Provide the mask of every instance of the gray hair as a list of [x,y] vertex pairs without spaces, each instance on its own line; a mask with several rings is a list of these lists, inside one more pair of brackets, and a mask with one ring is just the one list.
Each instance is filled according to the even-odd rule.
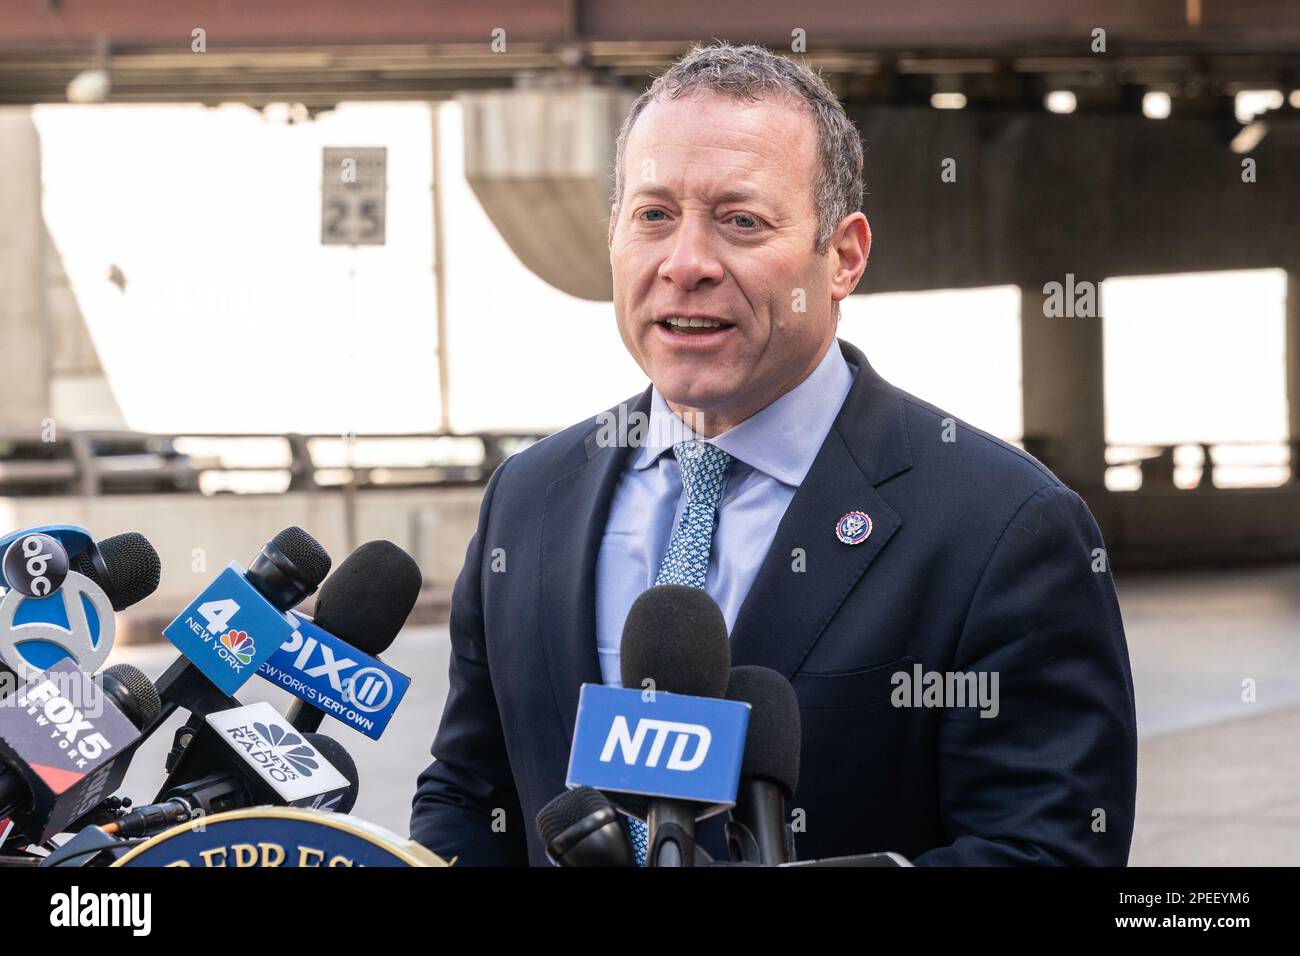
[[863,196],[863,152],[859,133],[820,73],[757,45],[735,46],[720,40],[710,45],[696,44],[635,100],[617,136],[610,239],[618,218],[623,189],[623,169],[627,139],[640,113],[654,100],[705,92],[754,101],[769,96],[790,96],[803,102],[812,114],[818,134],[819,169],[813,185],[813,201],[819,220],[813,251],[823,255],[840,221],[861,207]]

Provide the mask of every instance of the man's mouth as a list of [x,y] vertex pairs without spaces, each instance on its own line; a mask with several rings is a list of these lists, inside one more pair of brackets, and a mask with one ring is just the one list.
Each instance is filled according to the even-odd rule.
[[693,337],[706,337],[718,334],[733,327],[733,323],[713,317],[669,315],[655,322],[669,336]]

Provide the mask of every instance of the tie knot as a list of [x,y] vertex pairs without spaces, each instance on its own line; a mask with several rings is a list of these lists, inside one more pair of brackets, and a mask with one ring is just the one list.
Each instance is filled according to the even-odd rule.
[[688,504],[706,504],[711,507],[716,507],[720,498],[726,472],[733,459],[730,454],[707,442],[692,440],[677,443],[673,447],[673,452],[679,464]]

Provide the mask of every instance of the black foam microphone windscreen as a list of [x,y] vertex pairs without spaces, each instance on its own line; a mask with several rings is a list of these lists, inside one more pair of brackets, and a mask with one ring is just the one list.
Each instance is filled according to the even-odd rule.
[[741,774],[744,779],[755,778],[767,780],[780,786],[786,799],[790,800],[797,787],[800,761],[801,733],[799,704],[793,687],[783,675],[767,667],[744,665],[732,668],[727,694],[729,700],[751,704],[752,709],[749,718]]
[[651,588],[637,598],[628,613],[623,630],[620,654],[621,682],[625,688],[642,689],[648,679],[656,691],[695,696],[720,698],[726,695],[730,673],[730,648],[726,624],[719,606],[702,590],[678,585],[660,585]]
[[115,611],[122,611],[147,597],[156,590],[160,582],[161,562],[155,549],[143,535],[136,532],[128,532],[106,538],[69,561],[71,569],[87,577],[104,591]]
[[416,562],[400,548],[388,541],[378,540],[363,544],[343,561],[321,588],[316,601],[313,623],[371,656],[378,656],[389,647],[404,625],[419,596],[423,578]]
[[303,737],[341,774],[349,781],[349,788],[339,799],[338,803],[330,808],[334,812],[347,814],[353,809],[359,794],[359,774],[353,759],[344,746],[331,737],[316,733],[304,733]]

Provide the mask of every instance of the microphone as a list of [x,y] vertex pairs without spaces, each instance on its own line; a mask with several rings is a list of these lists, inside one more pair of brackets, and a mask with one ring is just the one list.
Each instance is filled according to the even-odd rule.
[[543,807],[536,816],[536,827],[551,862],[563,867],[629,867],[635,865],[635,857],[625,829],[614,807],[602,793],[594,788],[584,786],[563,792]]
[[167,767],[172,767],[184,740],[193,736],[208,713],[239,706],[233,695],[273,650],[290,637],[292,626],[284,612],[315,592],[330,570],[331,560],[324,548],[302,528],[292,527],[283,530],[263,547],[246,571],[233,561],[163,632],[182,653],[157,681],[164,708],[150,733],[178,708],[191,712],[191,720],[177,732],[177,744],[168,758]]
[[17,680],[27,680],[63,658],[71,658],[84,672],[93,673],[106,661],[115,640],[114,612],[123,610],[153,594],[160,580],[161,564],[155,550],[143,535],[133,532],[116,535],[94,544],[86,531],[70,526],[45,526],[50,535],[38,530],[9,535],[4,562],[4,581],[12,587],[0,601],[0,662],[4,669],[0,698],[11,692]]
[[94,544],[70,560],[71,569],[87,577],[103,590],[108,597],[114,610],[120,612],[144,599],[155,592],[160,583],[161,563],[157,552],[142,534],[134,531],[112,536]]
[[[266,701],[209,713],[203,718],[191,742],[182,750],[153,803],[188,793],[209,802],[206,807],[219,812],[237,805],[317,806],[330,805],[353,785],[314,744],[299,733]],[[227,801],[248,799],[251,803],[227,805]],[[209,779],[215,775],[221,780],[214,782]]]
[[314,593],[330,571],[332,560],[324,548],[307,532],[299,527],[293,526],[283,530],[264,546],[247,570],[245,577],[269,603],[281,611],[286,611]]
[[[70,660],[84,672],[95,672],[108,656],[114,643],[116,626],[113,614],[144,600],[158,588],[162,565],[154,548],[143,535],[132,531],[94,542],[85,529],[69,525],[48,525],[8,535],[0,545],[5,549],[4,580],[13,589],[0,604],[0,698],[7,698],[22,678],[31,678],[62,660]],[[147,725],[159,711],[156,687],[135,668],[120,664],[101,673],[95,680],[124,713],[140,715],[136,728]],[[118,788],[139,738],[119,751],[110,786],[100,787],[100,793]],[[140,699],[133,701],[117,691],[122,681]],[[31,600],[41,594],[58,600]]]
[[[327,712],[320,704],[336,704],[328,712],[339,719],[362,710],[369,716],[384,711],[384,725],[396,706],[394,683],[402,684],[402,694],[410,680],[376,659],[392,644],[413,609],[422,587],[421,573],[415,560],[391,542],[380,540],[365,543],[348,556],[321,587],[309,626],[300,626],[291,639],[279,649],[259,672],[297,695],[285,714],[295,729],[305,732],[318,730]],[[383,728],[376,732],[361,719],[347,719],[349,724],[377,739]],[[340,674],[347,669],[365,677],[360,687]],[[318,647],[323,662],[313,668],[309,665]]]
[[801,740],[799,704],[793,688],[783,675],[769,668],[745,665],[732,668],[727,695],[730,700],[748,703],[751,708],[737,799],[726,827],[729,856],[733,861],[771,866],[782,865],[793,859],[793,835],[786,825],[786,806],[797,788]]
[[[659,585],[644,592],[632,605],[625,622],[620,651],[620,669],[623,688],[701,697],[724,698],[730,677],[730,648],[726,624],[719,607],[703,590],[677,585]],[[647,866],[693,866],[695,857],[694,828],[703,804],[677,799],[628,797],[621,794],[616,798],[630,815],[645,818],[648,830]]]
[[155,685],[137,668],[129,664],[121,663],[109,667],[94,677],[95,681],[109,699],[139,728],[151,722],[161,708],[161,701]]
[[302,735],[325,759],[327,763],[340,772],[347,779],[348,787],[341,795],[327,799],[322,799],[307,805],[313,808],[343,814],[351,813],[359,796],[359,773],[352,757],[343,745],[331,737],[318,733],[306,732]]
[[[147,837],[198,817],[259,805],[262,791],[251,782],[248,773],[227,770],[208,774],[197,779],[176,784],[163,792],[156,803],[135,808],[102,827],[103,832],[125,839]],[[305,744],[294,745],[295,749],[314,750],[321,765],[331,767],[343,775],[347,788],[332,795],[321,793],[312,801],[294,804],[341,813],[348,813],[355,804],[359,790],[359,778],[355,764],[343,745],[324,735],[309,733],[301,736]],[[296,759],[301,763],[310,758],[301,752]]]
[[657,585],[640,595],[629,610],[621,639],[620,670],[623,687],[641,690],[652,690],[701,697],[725,697],[731,670],[730,646],[725,621],[717,604],[703,590],[679,585]]
[[93,679],[69,660],[63,659],[23,686],[0,710],[0,818],[8,816],[31,842],[42,843],[82,816],[120,786],[127,770],[131,748],[141,737],[140,728],[151,722],[160,706],[155,687],[138,669],[126,664],[115,665]]

